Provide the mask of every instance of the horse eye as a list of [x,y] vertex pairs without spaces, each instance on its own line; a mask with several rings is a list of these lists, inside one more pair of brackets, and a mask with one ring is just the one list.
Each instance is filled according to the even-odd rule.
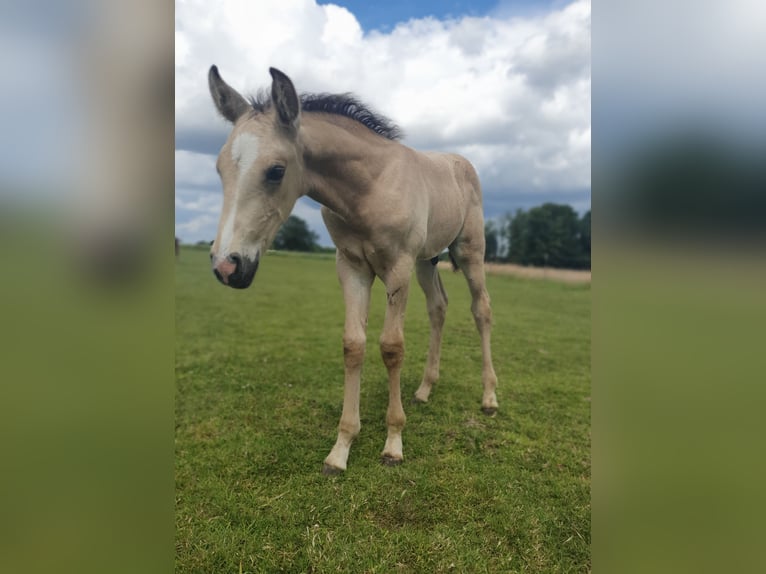
[[281,165],[272,165],[266,172],[266,179],[268,183],[277,183],[281,182],[285,172],[285,167]]

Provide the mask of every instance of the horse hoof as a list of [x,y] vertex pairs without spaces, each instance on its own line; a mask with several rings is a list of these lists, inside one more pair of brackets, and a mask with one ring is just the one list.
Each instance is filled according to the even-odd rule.
[[488,416],[493,417],[496,415],[497,411],[497,407],[482,407],[481,409],[484,414]]
[[332,466],[326,463],[322,467],[322,474],[326,476],[336,476],[344,473],[344,469]]
[[390,455],[383,455],[381,459],[382,464],[389,467],[394,466],[400,465],[404,459],[400,458],[396,458]]
[[414,405],[422,405],[427,403],[427,401],[425,400],[420,399],[417,397],[413,397],[411,401],[411,404]]

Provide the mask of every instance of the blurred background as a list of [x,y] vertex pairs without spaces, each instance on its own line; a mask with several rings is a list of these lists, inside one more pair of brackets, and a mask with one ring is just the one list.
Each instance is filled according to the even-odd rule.
[[0,91],[0,324],[0,453],[0,572],[167,572],[172,569],[173,521],[173,159],[173,2],[107,2],[35,0],[28,2],[4,2],[0,7],[0,59],[3,69]]
[[595,5],[593,13],[592,165],[593,193],[593,472],[593,567],[596,572],[685,572],[762,571],[765,559],[759,549],[764,498],[763,420],[759,411],[764,402],[764,349],[766,317],[764,246],[766,223],[766,66],[766,4],[754,1],[640,2],[631,1]]

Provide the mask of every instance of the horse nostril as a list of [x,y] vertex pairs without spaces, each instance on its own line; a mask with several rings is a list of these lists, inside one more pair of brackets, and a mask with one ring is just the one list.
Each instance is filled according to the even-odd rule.
[[230,262],[234,264],[236,269],[239,269],[241,262],[241,256],[237,253],[231,253],[227,258]]

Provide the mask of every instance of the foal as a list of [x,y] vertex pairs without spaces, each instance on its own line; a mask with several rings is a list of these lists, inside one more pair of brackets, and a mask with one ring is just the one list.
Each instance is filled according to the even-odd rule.
[[234,126],[217,159],[217,170],[223,183],[224,201],[218,232],[211,252],[212,270],[221,283],[237,289],[250,286],[261,258],[300,196],[307,195],[322,205],[322,217],[337,248],[337,270],[344,297],[346,310],[343,344],[345,368],[344,399],[337,440],[324,463],[323,472],[330,474],[345,471],[351,443],[360,431],[359,396],[371,287],[377,275],[387,288],[387,308],[379,347],[389,378],[388,434],[382,454],[383,463],[394,466],[403,460],[401,433],[406,419],[401,403],[400,375],[404,353],[403,323],[413,268],[426,297],[431,329],[428,357],[422,381],[414,396],[417,402],[426,402],[438,377],[442,331],[448,299],[435,265],[437,256],[447,247],[455,264],[463,270],[472,296],[472,311],[481,339],[483,358],[483,412],[493,415],[498,407],[495,391],[497,381],[491,360],[490,341],[491,313],[483,266],[485,243],[481,189],[477,175],[470,163],[460,155],[418,152],[399,143],[400,132],[388,119],[376,115],[350,95],[298,95],[289,77],[271,67],[271,95],[248,101],[223,81],[214,65],[209,72],[209,86],[216,108]]

